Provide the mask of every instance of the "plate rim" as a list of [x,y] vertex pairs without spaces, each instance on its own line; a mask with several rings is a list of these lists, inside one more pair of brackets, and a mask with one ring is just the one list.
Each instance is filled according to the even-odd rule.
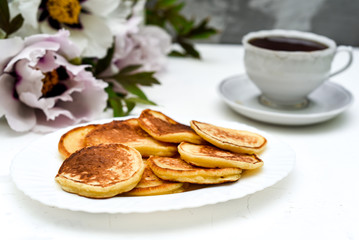
[[[268,107],[268,111],[261,109],[254,108],[244,105],[238,104],[234,101],[224,94],[223,86],[228,82],[238,79],[248,79],[248,76],[245,74],[237,74],[224,78],[219,84],[217,89],[219,94],[224,101],[228,105],[239,114],[264,122],[273,123],[284,125],[305,125],[312,124],[328,120],[333,117],[341,113],[351,106],[354,101],[354,97],[351,92],[344,87],[338,84],[331,81],[327,81],[322,85],[329,85],[334,88],[340,90],[348,99],[345,104],[339,107],[326,112],[318,113],[308,113],[292,114],[288,111],[289,112],[274,112]],[[246,113],[259,114],[265,116],[280,118],[286,118],[292,120],[308,120],[304,122],[288,122],[284,123],[280,121],[270,121],[266,119],[259,119]],[[242,110],[244,111],[238,111],[238,109]]]
[[[112,214],[121,213],[145,213],[161,211],[167,211],[193,208],[225,202],[230,200],[242,198],[248,195],[262,190],[275,184],[286,177],[293,169],[295,164],[296,158],[294,150],[287,144],[268,133],[251,126],[233,121],[220,120],[206,121],[214,124],[223,123],[244,127],[249,130],[255,131],[281,144],[286,147],[285,149],[287,154],[291,153],[291,160],[285,164],[287,169],[278,177],[268,185],[252,189],[252,191],[248,191],[238,197],[222,198],[215,200],[209,199],[206,203],[200,202],[192,203],[185,206],[178,206],[174,205],[167,207],[161,207],[145,209],[106,209],[108,210],[88,209],[85,207],[75,207],[52,204],[47,200],[42,199],[32,193],[29,193],[29,189],[23,189],[23,186],[16,176],[16,172],[18,157],[25,153],[34,146],[45,139],[58,136],[75,127],[96,123],[102,123],[114,120],[120,120],[135,117],[130,115],[129,117],[119,118],[114,118],[102,119],[90,122],[67,127],[41,137],[17,153],[11,162],[10,171],[10,175],[17,188],[30,198],[48,206],[75,211],[94,213],[108,213]],[[141,199],[149,198],[153,199],[170,198],[174,196],[180,196],[176,194],[172,194],[170,195],[147,196],[141,197],[130,197],[133,198],[143,198]],[[59,190],[67,194],[75,195],[73,194],[64,192],[59,186]],[[191,194],[191,191],[177,194]],[[93,201],[103,201],[96,199],[89,199]],[[87,199],[76,195],[77,198]],[[62,162],[58,162],[58,166],[60,166]],[[241,179],[236,183],[240,183]],[[129,198],[128,196],[123,198]]]

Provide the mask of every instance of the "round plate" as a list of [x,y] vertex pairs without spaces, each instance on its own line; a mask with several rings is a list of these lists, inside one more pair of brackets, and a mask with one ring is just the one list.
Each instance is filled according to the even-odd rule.
[[[201,121],[236,129],[243,129],[259,133],[268,139],[268,145],[265,151],[260,156],[264,162],[264,166],[258,170],[248,171],[244,172],[241,179],[235,183],[223,184],[186,192],[167,195],[135,197],[123,197],[119,196],[107,199],[92,199],[80,196],[63,191],[54,179],[62,163],[62,160],[57,149],[57,145],[61,135],[68,131],[73,127],[60,130],[45,136],[34,142],[15,156],[11,166],[11,176],[17,187],[29,197],[46,205],[76,211],[81,211],[95,213],[125,213],[163,211],[197,207],[227,201],[233,199],[240,198],[261,190],[274,184],[285,177],[292,170],[295,160],[295,153],[289,146],[268,134],[252,127],[233,122],[199,120]],[[107,119],[109,120],[98,121],[88,124],[109,122],[114,119]],[[189,124],[189,121],[178,121]]]
[[219,92],[223,100],[234,110],[244,116],[260,121],[270,123],[285,125],[304,125],[318,123],[331,119],[341,113],[348,108],[353,101],[352,94],[347,90],[341,86],[332,82],[328,81],[311,93],[308,98],[310,102],[307,108],[295,110],[283,110],[267,107],[259,103],[258,98],[260,95],[260,91],[250,80],[244,73],[243,75],[234,76],[224,79],[219,86]]

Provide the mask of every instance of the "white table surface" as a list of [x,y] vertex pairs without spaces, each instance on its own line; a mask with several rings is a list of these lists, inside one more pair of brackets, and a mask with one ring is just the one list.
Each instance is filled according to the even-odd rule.
[[[243,49],[238,45],[198,45],[203,58],[201,61],[190,59],[170,59],[166,71],[159,76],[162,85],[144,89],[149,98],[158,104],[158,108],[171,115],[235,121],[247,124],[269,133],[290,145],[296,151],[296,166],[288,176],[275,185],[243,198],[197,208],[140,214],[95,214],[59,209],[46,206],[29,198],[16,188],[10,177],[9,168],[14,155],[33,141],[44,135],[33,133],[16,133],[9,129],[4,118],[0,118],[0,200],[0,223],[2,239],[230,239],[359,239],[359,144],[359,106],[357,99],[359,95],[359,50],[355,50],[354,62],[350,69],[331,80],[350,90],[356,99],[349,109],[339,116],[326,122],[314,125],[298,127],[279,126],[254,121],[239,115],[228,108],[219,96],[217,88],[221,80],[229,76],[244,73],[243,62]],[[334,63],[338,67],[346,56],[339,56]],[[134,113],[138,113],[142,109],[138,107]]]

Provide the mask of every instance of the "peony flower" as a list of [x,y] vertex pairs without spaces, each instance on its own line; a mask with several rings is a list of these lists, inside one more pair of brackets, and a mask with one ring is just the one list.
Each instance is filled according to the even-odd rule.
[[121,32],[118,32],[115,39],[115,51],[113,56],[111,69],[106,71],[105,75],[110,75],[109,71],[115,73],[124,68],[131,65],[139,65],[143,66],[137,71],[152,71],[156,72],[163,69],[167,60],[167,54],[169,53],[171,46],[171,38],[169,34],[162,29],[156,26],[139,26],[141,22],[141,18],[133,18],[127,21],[127,27],[123,27]]
[[0,117],[5,116],[10,127],[17,131],[51,131],[66,126],[92,120],[106,108],[107,95],[104,89],[108,84],[100,80],[95,79],[91,72],[85,70],[86,65],[75,66],[67,61],[79,56],[80,51],[69,39],[69,31],[62,30],[54,35],[40,34],[31,36],[23,40],[19,38],[13,38],[0,40],[0,47],[3,51],[0,58]]
[[125,95],[127,92],[113,77],[123,69],[132,65],[140,65],[142,66],[133,72],[157,72],[163,70],[167,61],[167,54],[169,53],[171,46],[171,38],[169,34],[160,28],[155,26],[142,26],[142,18],[137,16],[130,19],[121,28],[117,29],[115,36],[115,50],[109,67],[100,74],[106,81],[110,83],[114,91]]
[[[26,0],[13,0],[10,4],[13,17],[20,12],[24,18],[24,25],[16,34],[19,36],[28,36],[35,33],[43,33],[54,34],[60,29],[65,28],[71,32],[70,39],[80,47],[81,56],[88,57],[96,57],[100,58],[104,57],[108,48],[112,46],[113,38],[111,30],[121,26],[126,20],[127,16],[131,13],[132,1],[124,0],[34,0],[30,1]],[[109,19],[111,15],[113,18]]]

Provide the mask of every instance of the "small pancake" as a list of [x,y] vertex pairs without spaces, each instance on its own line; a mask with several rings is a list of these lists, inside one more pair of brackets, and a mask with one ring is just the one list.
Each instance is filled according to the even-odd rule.
[[152,170],[159,178],[170,181],[185,182],[197,184],[217,184],[227,182],[233,182],[239,180],[242,170],[238,168],[205,168],[193,166],[189,164],[183,160],[179,158],[161,157],[153,156],[148,159],[148,164]]
[[65,158],[69,157],[72,153],[85,147],[85,144],[84,139],[87,133],[94,129],[96,125],[92,124],[93,125],[88,125],[74,128],[70,130],[61,136],[61,137],[58,144],[58,150],[64,159]]
[[192,130],[191,127],[177,122],[164,114],[160,112],[149,109],[142,110],[142,112],[139,118],[138,117],[140,127],[144,130],[154,138],[161,141],[176,143],[179,143],[184,141],[199,144],[203,144],[206,142]]
[[178,147],[178,151],[180,154],[182,159],[191,164],[197,166],[214,168],[219,167],[235,167],[245,169],[255,169],[263,166],[263,162],[256,154],[238,153],[220,149],[216,147],[208,145],[199,145],[183,142]]
[[144,172],[140,181],[135,188],[128,192],[124,193],[124,195],[129,196],[145,196],[156,195],[169,194],[181,192],[185,191],[186,187],[186,184],[177,182],[174,182],[163,180],[159,178],[155,175],[151,169],[147,164],[147,161],[144,161],[146,167],[145,168]]
[[141,155],[145,157],[153,155],[164,156],[172,156],[177,154],[177,146],[174,144],[159,141],[153,138],[140,127],[137,119],[133,118],[133,119],[124,120],[120,121],[114,121],[104,124],[99,125],[87,134],[85,138],[85,142],[86,146],[93,146],[101,144],[118,143],[124,144],[133,147],[139,151]]
[[120,144],[105,144],[81,149],[73,154],[63,162],[55,179],[61,186],[63,190],[83,196],[93,198],[107,198],[112,197],[121,193],[129,191],[137,185],[141,178],[144,170],[144,166],[142,158],[139,152],[133,148]]
[[262,152],[266,146],[267,140],[262,136],[258,134],[252,132],[221,127],[210,124],[192,120],[191,122],[191,126],[194,131],[204,139],[219,148],[239,153],[254,153],[258,154]]

